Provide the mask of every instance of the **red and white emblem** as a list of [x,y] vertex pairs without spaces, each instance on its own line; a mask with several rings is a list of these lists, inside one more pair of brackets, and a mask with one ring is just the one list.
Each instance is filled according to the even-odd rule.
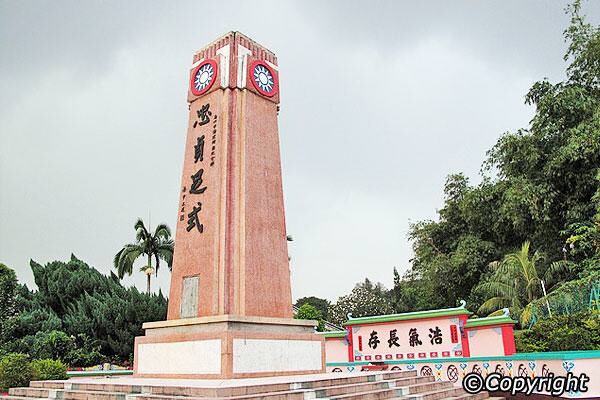
[[216,80],[217,74],[217,65],[216,61],[208,59],[202,62],[192,72],[191,76],[190,89],[192,93],[196,96],[202,95],[208,91],[212,86]]
[[278,89],[278,83],[275,71],[266,63],[262,61],[255,61],[250,65],[250,69],[249,71],[251,80],[254,87],[258,92],[266,96],[271,97],[277,93]]

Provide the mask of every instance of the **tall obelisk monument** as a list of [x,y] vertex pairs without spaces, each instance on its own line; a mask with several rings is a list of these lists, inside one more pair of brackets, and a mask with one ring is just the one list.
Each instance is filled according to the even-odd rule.
[[278,130],[279,76],[276,57],[273,53],[238,32],[231,32],[195,53],[190,71],[188,94],[189,116],[182,177],[167,321],[144,323],[145,336],[136,338],[134,367],[136,376],[151,377],[235,378],[324,372],[324,344],[322,336],[314,335],[315,321],[292,320],[292,305],[283,199]]
[[292,318],[291,294],[284,212],[277,118],[279,95],[277,59],[273,53],[240,34],[233,32],[197,52],[190,73],[188,100],[190,109],[182,178],[173,267],[169,300],[168,319],[227,314]]

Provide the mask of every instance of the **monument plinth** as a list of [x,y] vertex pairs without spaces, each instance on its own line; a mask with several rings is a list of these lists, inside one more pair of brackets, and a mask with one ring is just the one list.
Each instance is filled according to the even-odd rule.
[[190,74],[188,95],[189,113],[167,321],[144,323],[145,336],[136,338],[134,367],[136,376],[157,377],[234,378],[324,372],[324,341],[313,331],[316,321],[292,320],[292,303],[283,199],[277,118],[279,99],[279,81],[277,59],[273,53],[237,32],[231,32],[195,53]]

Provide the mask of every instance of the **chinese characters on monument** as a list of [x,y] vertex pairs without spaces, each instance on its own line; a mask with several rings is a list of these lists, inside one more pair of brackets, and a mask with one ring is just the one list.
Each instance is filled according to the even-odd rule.
[[[210,109],[210,103],[206,103],[199,108],[196,112],[197,118],[193,124],[193,128],[198,130],[195,144],[193,148],[193,155],[194,165],[197,165],[196,172],[189,177],[189,191],[188,186],[184,185],[182,189],[182,205],[180,211],[180,222],[187,218],[186,232],[196,231],[200,233],[204,233],[204,225],[201,221],[201,213],[203,205],[202,196],[207,190],[208,186],[204,184],[205,164],[204,154],[207,135],[201,131],[206,129],[202,128],[211,122],[211,116],[213,121],[212,128],[210,162],[209,166],[214,166],[217,126],[217,114],[214,115]],[[192,200],[192,209],[186,212],[186,197],[194,196]]]

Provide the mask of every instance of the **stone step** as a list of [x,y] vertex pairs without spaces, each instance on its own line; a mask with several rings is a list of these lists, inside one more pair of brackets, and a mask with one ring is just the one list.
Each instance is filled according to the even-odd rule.
[[48,389],[28,387],[18,387],[16,388],[10,388],[8,393],[11,396],[29,398],[49,398],[49,392],[53,389]]
[[378,381],[408,378],[417,376],[416,371],[396,371],[385,373],[358,374],[354,376],[336,377],[293,383],[279,383],[233,387],[200,387],[166,386],[150,386],[144,387],[133,385],[97,383],[81,383],[65,381],[34,381],[30,383],[30,387],[54,389],[77,390],[95,392],[128,393],[136,394],[144,392],[153,395],[199,397],[227,397],[274,392],[281,392],[302,389],[313,389],[373,382]]
[[[220,387],[212,388],[190,387],[158,386],[145,387],[143,396],[138,396],[140,400],[167,400],[171,398],[182,400],[194,398],[247,398],[264,396],[271,398],[278,395],[283,395],[287,397],[296,397],[294,394],[302,392],[340,386],[350,386],[360,384],[366,384],[374,382],[382,382],[381,376],[371,375],[358,375],[356,376],[316,380],[293,383],[285,383],[243,386],[235,387]],[[410,377],[414,375],[406,374],[405,376]]]
[[380,381],[369,382],[349,384],[319,388],[314,391],[317,398],[320,398],[336,396],[353,393],[379,389],[391,388],[408,386],[417,384],[435,381],[433,377],[420,377],[411,375],[406,377]]
[[481,393],[474,394],[470,394],[466,393],[452,398],[452,400],[479,400],[488,399],[490,395],[486,392],[479,392]]
[[385,372],[381,374],[384,380],[397,379],[405,377],[416,377],[417,375],[417,371],[412,370],[414,371],[395,371]]
[[35,398],[29,397],[15,396],[8,394],[10,395],[2,396],[4,395],[0,395],[0,399],[5,400],[47,400],[47,398]]
[[414,384],[407,387],[407,393],[414,394],[434,391],[439,390],[452,388],[454,387],[452,383],[448,381],[434,381],[423,383]]
[[71,381],[30,381],[30,387],[35,388],[55,389],[66,390],[74,390],[91,391],[108,392],[131,393],[135,394],[142,392],[142,386],[136,385],[117,384],[83,383],[79,383]]
[[143,394],[139,395],[135,395],[135,400],[305,400],[304,391],[292,390],[290,391],[284,391],[260,393],[248,394],[238,396],[218,397],[199,397],[183,396],[161,395]]
[[[433,376],[419,377],[415,371],[389,371],[391,372],[363,373],[354,375],[317,377],[300,382],[289,382],[267,383],[244,386],[220,387],[196,387],[184,386],[186,381],[173,381],[177,386],[161,385],[155,381],[148,385],[141,386],[139,381],[133,380],[129,381],[123,380],[121,384],[115,379],[114,383],[105,379],[98,382],[90,381],[32,381],[29,388],[11,388],[8,396],[3,396],[0,400],[37,400],[41,399],[64,400],[385,400],[390,399],[431,400],[447,399],[460,400],[481,400],[489,398],[489,394],[484,392],[472,395],[467,394],[462,388],[454,387],[452,383],[447,381],[436,381]],[[500,396],[491,400],[501,400]]]
[[401,397],[401,399],[406,400],[434,400],[447,399],[467,394],[462,388],[450,387],[451,388],[446,388],[419,393],[405,395],[404,397]]
[[417,375],[416,371],[394,371],[394,372],[374,374],[363,374],[352,377],[349,376],[331,379],[324,379],[307,381],[296,384],[294,388],[311,389],[322,387],[337,386],[347,384],[351,384],[365,382],[371,382],[385,380],[390,380],[414,377],[418,376]]
[[117,392],[109,392],[89,391],[75,390],[53,389],[49,389],[26,387],[14,388],[9,389],[9,395],[17,397],[21,397],[30,399],[37,398],[64,400],[126,400],[127,393]]
[[56,399],[65,400],[126,400],[127,393],[121,392],[103,392],[83,390],[56,390]]
[[64,388],[64,381],[31,381],[29,385],[31,387],[41,388],[56,389],[60,389]]
[[394,389],[399,386],[403,387],[413,385],[430,383],[435,379],[432,377],[418,377],[412,374],[408,374],[408,377],[399,378],[392,380],[385,380],[355,383],[333,386],[324,386],[311,389],[302,389],[244,394],[239,396],[219,397],[176,396],[170,395],[143,394],[136,397],[136,400],[219,400],[223,399],[236,400],[251,400],[266,399],[270,400],[289,399],[298,399],[302,400],[312,398],[323,398],[338,397],[343,395],[354,394],[386,389]]
[[330,397],[329,400],[379,400],[395,398],[400,397],[407,394],[406,388],[402,388],[392,387],[394,388],[380,389],[367,391],[347,394],[338,396]]

